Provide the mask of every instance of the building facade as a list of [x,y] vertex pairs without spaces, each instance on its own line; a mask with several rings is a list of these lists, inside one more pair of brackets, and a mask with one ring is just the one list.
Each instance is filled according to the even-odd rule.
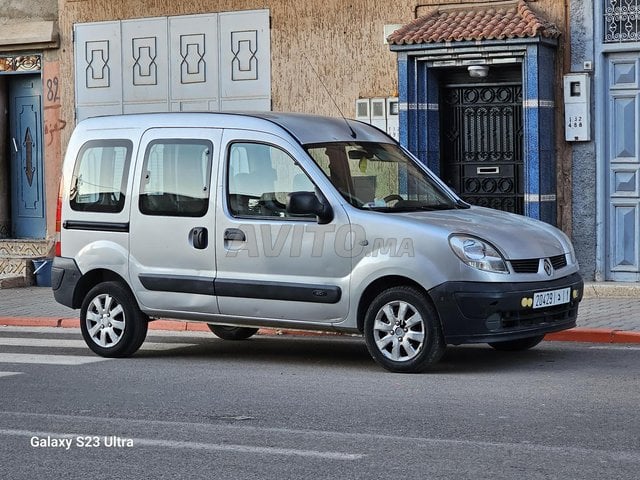
[[[41,86],[56,85],[57,118],[42,124],[43,133],[64,149],[75,123],[88,116],[145,111],[236,110],[263,110],[292,111],[359,118],[387,129],[469,201],[538,218],[558,226],[573,237],[585,278],[639,280],[632,275],[609,275],[603,258],[619,247],[622,263],[637,266],[637,237],[628,241],[629,229],[638,232],[637,210],[620,192],[630,193],[632,168],[626,163],[611,176],[610,160],[602,161],[605,123],[594,120],[589,141],[566,141],[563,75],[572,72],[587,73],[593,88],[593,120],[608,107],[628,119],[630,108],[621,100],[610,108],[604,92],[622,92],[627,100],[633,89],[630,82],[609,87],[597,76],[608,60],[621,74],[633,42],[594,42],[599,29],[604,32],[605,7],[582,2],[558,2],[553,0],[380,2],[372,0],[318,4],[293,0],[199,0],[194,2],[58,0],[58,49],[45,50]],[[59,150],[47,161],[43,186],[45,229],[28,235],[50,240],[55,234],[55,205],[62,154]],[[602,220],[626,226],[618,236],[595,227]],[[0,222],[18,217],[1,209],[16,202],[0,198]],[[607,181],[624,185],[613,196],[600,190]],[[500,15],[506,19],[495,33],[490,29]],[[0,146],[5,155],[10,150],[9,137]],[[586,55],[591,57],[593,70],[585,70]],[[613,198],[621,208],[609,212]]]
[[640,128],[640,2],[636,0],[582,0],[570,2],[571,47],[571,72],[587,72],[591,83],[591,140],[574,145],[572,157],[572,167],[574,178],[573,201],[574,240],[581,258],[582,268],[598,281],[640,282]]
[[60,139],[59,130],[64,121],[60,119],[59,66],[58,6],[56,1],[38,1],[5,2],[0,14],[0,281],[8,277],[27,278],[31,269],[31,259],[48,256],[51,247],[52,228],[48,228],[47,221],[54,218],[55,204],[46,198],[57,189],[56,183],[59,176]]

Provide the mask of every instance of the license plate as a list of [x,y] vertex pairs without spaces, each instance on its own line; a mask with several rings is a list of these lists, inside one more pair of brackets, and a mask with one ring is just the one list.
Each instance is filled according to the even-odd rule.
[[570,299],[571,288],[570,287],[551,291],[541,292],[535,293],[533,299],[533,309],[547,307],[569,303]]

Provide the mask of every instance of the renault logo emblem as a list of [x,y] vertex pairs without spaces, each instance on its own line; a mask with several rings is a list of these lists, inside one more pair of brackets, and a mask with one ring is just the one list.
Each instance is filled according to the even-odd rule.
[[544,269],[546,273],[548,276],[552,276],[553,272],[553,267],[549,259],[545,257],[544,262]]

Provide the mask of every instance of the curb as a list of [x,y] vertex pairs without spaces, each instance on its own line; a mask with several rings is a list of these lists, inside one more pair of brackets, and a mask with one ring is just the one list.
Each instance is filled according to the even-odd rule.
[[591,343],[640,343],[640,332],[628,331],[609,329],[579,328],[574,328],[569,330],[547,334],[544,340],[557,341],[569,341]]
[[[551,341],[616,344],[622,343],[633,344],[640,344],[640,332],[610,329],[578,328],[547,334],[544,340]],[[0,317],[0,326],[46,327],[69,328],[79,328],[79,319],[73,318],[29,317]],[[164,320],[156,320],[149,323],[149,330],[208,332],[210,331],[206,323]],[[330,335],[343,335],[337,332],[310,331],[283,329],[261,328],[258,334],[265,335],[325,336]]]

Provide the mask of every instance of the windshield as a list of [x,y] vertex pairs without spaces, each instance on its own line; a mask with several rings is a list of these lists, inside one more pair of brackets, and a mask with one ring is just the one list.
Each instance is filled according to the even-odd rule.
[[392,144],[368,142],[336,142],[310,145],[305,147],[309,154],[347,201],[356,208],[392,212],[426,210],[441,210],[468,207],[464,203],[451,197],[439,185],[396,145]]

